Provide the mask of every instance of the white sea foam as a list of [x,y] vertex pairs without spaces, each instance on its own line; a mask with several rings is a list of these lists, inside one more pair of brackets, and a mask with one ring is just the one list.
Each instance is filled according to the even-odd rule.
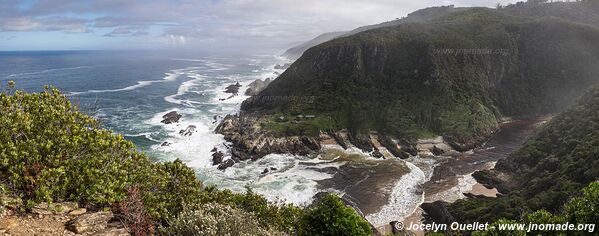
[[424,195],[421,191],[421,185],[425,183],[426,179],[425,173],[415,165],[409,162],[405,162],[406,166],[410,169],[410,172],[402,176],[397,182],[393,188],[388,204],[384,205],[379,212],[367,215],[366,218],[371,224],[378,226],[387,224],[392,220],[401,220],[411,214],[415,208],[421,204],[424,200]]
[[114,92],[129,91],[137,89],[148,86],[152,84],[157,83],[172,81],[176,80],[179,76],[183,74],[182,70],[173,70],[172,73],[166,73],[164,78],[160,80],[140,81],[137,82],[137,84],[118,89],[96,90],[89,90],[81,92],[72,92],[68,95],[77,95],[91,93],[97,93]]
[[8,78],[12,77],[16,77],[30,75],[43,74],[57,71],[70,70],[74,70],[88,68],[92,68],[104,66],[108,66],[106,65],[91,65],[89,66],[82,66],[72,67],[60,68],[48,69],[40,71],[32,72],[19,73],[13,74],[6,76]]
[[177,93],[172,95],[167,96],[163,99],[168,102],[181,105],[191,106],[199,103],[191,100],[186,100],[178,99],[177,97],[181,96],[189,92],[192,87],[199,81],[203,80],[204,78],[203,76],[195,74],[191,74],[187,76],[193,78],[193,79],[182,83],[179,87]]
[[[249,83],[257,79],[274,78],[279,70],[274,70],[274,64],[248,75],[224,75],[220,77],[209,77],[209,71],[224,70],[232,66],[212,60],[200,59],[179,59],[172,59],[203,63],[209,69],[180,70],[179,74],[195,79],[183,82],[179,87],[177,93],[165,97],[164,100],[176,106],[157,113],[144,123],[149,126],[160,127],[167,134],[167,138],[160,141],[167,141],[169,145],[156,144],[151,147],[154,151],[162,153],[170,160],[177,158],[181,159],[189,166],[197,170],[198,176],[206,185],[215,184],[220,188],[224,188],[239,192],[245,191],[245,187],[249,186],[254,191],[263,195],[271,201],[279,201],[301,205],[310,204],[313,196],[318,192],[317,181],[333,177],[318,169],[329,167],[339,167],[344,162],[333,162],[317,159],[310,159],[301,156],[270,154],[256,161],[245,161],[238,163],[224,171],[217,170],[217,167],[212,165],[211,149],[215,147],[226,152],[228,144],[221,135],[213,132],[216,125],[212,116],[221,116],[238,112],[240,103],[248,97],[243,95]],[[165,125],[161,123],[162,116],[171,111],[175,111],[183,116],[179,123]],[[231,98],[231,94],[224,92],[226,87],[237,82],[242,86],[239,90],[239,94]],[[194,125],[197,130],[190,136],[183,136],[178,133],[190,125]],[[207,110],[205,105],[218,106]],[[229,159],[231,154],[225,153],[225,159]],[[192,96],[195,94],[203,95],[200,97]],[[202,86],[203,90],[198,90],[198,86]],[[267,173],[263,174],[264,169],[268,169]],[[212,88],[206,90],[205,85]],[[313,165],[303,165],[307,162]],[[205,100],[206,95],[209,99]]]

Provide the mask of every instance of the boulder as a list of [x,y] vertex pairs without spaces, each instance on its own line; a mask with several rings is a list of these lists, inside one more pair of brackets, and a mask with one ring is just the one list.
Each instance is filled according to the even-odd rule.
[[234,84],[230,85],[225,88],[225,93],[229,93],[235,95],[237,95],[241,86],[238,81],[236,84]]
[[225,169],[234,165],[236,163],[233,160],[229,159],[225,161],[218,165],[217,169],[221,170],[225,170]]
[[172,111],[162,116],[163,120],[161,122],[165,124],[170,124],[179,122],[179,121],[182,116],[175,111]]
[[380,136],[379,137],[379,143],[384,147],[394,156],[401,159],[406,159],[410,157],[410,155],[404,151],[405,150],[399,148],[395,141],[390,137],[388,136],[382,135]]
[[435,147],[434,145],[431,151],[434,154],[432,155],[438,156],[443,155],[445,152],[446,151],[440,148],[435,145]]
[[81,215],[65,223],[65,228],[77,234],[97,232],[106,229],[109,221],[113,218],[113,212],[96,212],[94,213],[89,213]]
[[[455,218],[451,215],[447,208],[448,204],[447,202],[441,201],[434,201],[436,202],[428,203],[424,203],[420,206],[424,211],[426,215],[426,217],[425,218],[433,222],[435,222],[441,224],[450,224],[453,222],[455,222]],[[430,222],[425,222],[428,223],[432,223]]]
[[358,148],[366,152],[372,152],[373,150],[373,145],[370,139],[370,135],[360,134],[354,134],[350,133],[349,135],[349,139],[352,144]]
[[182,130],[179,131],[179,134],[183,136],[190,136],[195,132],[197,127],[194,125],[189,125],[186,129]]
[[213,165],[217,165],[221,163],[223,161],[224,155],[221,151],[217,151],[212,154],[212,161]]
[[261,174],[265,174],[269,172],[269,169],[267,168],[265,168],[262,172]]

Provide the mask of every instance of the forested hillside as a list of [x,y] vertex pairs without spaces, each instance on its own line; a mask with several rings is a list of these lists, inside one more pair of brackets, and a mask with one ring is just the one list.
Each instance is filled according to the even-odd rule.
[[[310,49],[285,72],[258,95],[244,102],[242,108],[243,112],[277,115],[314,114],[324,122],[312,122],[320,130],[348,128],[353,134],[376,130],[387,134],[411,138],[443,134],[458,143],[468,143],[494,131],[499,120],[505,117],[528,118],[560,111],[581,91],[599,80],[599,70],[596,66],[599,62],[599,29],[554,18],[523,18],[511,16],[490,9],[470,9],[436,19],[429,23],[413,23],[371,30],[325,43]],[[300,123],[296,129],[315,129]],[[272,99],[280,97],[305,98],[311,99]]]
[[[449,206],[450,213],[459,221],[465,222],[480,221],[491,221],[503,218],[518,220],[525,213],[537,210],[544,209],[554,213],[559,213],[563,210],[563,206],[571,197],[579,195],[582,188],[599,178],[599,113],[599,87],[594,87],[583,96],[572,106],[558,115],[540,129],[522,148],[505,159],[498,162],[494,170],[478,172],[474,174],[477,179],[491,187],[496,187],[504,195],[496,199],[475,199],[461,200]],[[588,204],[589,210],[597,212],[596,205]]]

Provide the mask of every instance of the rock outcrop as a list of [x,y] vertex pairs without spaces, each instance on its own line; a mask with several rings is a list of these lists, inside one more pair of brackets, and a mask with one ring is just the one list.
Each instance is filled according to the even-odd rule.
[[161,117],[164,119],[160,122],[166,124],[170,124],[179,122],[179,121],[182,116],[175,111],[171,111]]
[[65,224],[66,228],[71,231],[78,234],[101,231],[106,229],[109,221],[113,218],[113,212],[96,212],[94,213],[89,213],[81,215],[69,221]]
[[189,125],[188,127],[184,129],[179,131],[179,134],[183,136],[191,136],[195,131],[196,133],[196,128],[198,128],[194,125]]
[[232,161],[223,162],[221,153],[217,152],[213,152],[213,164],[219,164],[219,169],[224,169],[233,165],[234,162],[246,160],[255,160],[272,153],[282,153],[300,155],[309,155],[317,152],[326,144],[336,144],[345,149],[350,148],[350,145],[369,153],[374,157],[381,158],[400,158],[404,159],[417,154],[415,146],[404,140],[397,140],[385,135],[380,135],[375,132],[369,134],[360,134],[354,135],[345,130],[321,132],[317,135],[302,135],[285,136],[262,128],[262,122],[268,122],[268,118],[253,114],[244,114],[240,115],[227,115],[217,127],[215,132],[224,135],[225,139],[233,144],[230,151],[232,157]]
[[264,81],[259,79],[256,80],[249,84],[248,87],[245,92],[245,95],[249,96],[253,96],[258,94],[260,92],[270,84],[272,80],[271,78],[266,78]]
[[225,88],[225,93],[229,93],[235,95],[237,95],[241,86],[238,81],[236,84],[234,84],[230,85]]

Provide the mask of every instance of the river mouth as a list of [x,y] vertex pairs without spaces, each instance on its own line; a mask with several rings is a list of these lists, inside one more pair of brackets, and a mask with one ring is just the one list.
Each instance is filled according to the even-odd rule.
[[348,152],[343,150],[332,148],[326,148],[320,157],[325,159],[335,157],[335,161],[345,162],[337,168],[331,178],[318,181],[319,186],[321,190],[333,190],[340,193],[344,199],[350,202],[361,211],[362,215],[369,215],[380,211],[389,201],[398,180],[403,176],[411,171],[407,166],[405,162],[397,159],[376,159],[368,157],[367,155],[359,152]]
[[442,200],[451,202],[464,197],[462,193],[470,191],[472,187],[476,182],[471,175],[475,171],[493,168],[497,161],[507,156],[521,147],[526,140],[545,119],[539,119],[537,120],[521,120],[508,122],[501,124],[500,130],[496,133],[481,147],[469,152],[453,157],[441,159],[435,166],[430,180],[423,185],[423,189],[426,195],[425,202],[433,202],[438,200]]

